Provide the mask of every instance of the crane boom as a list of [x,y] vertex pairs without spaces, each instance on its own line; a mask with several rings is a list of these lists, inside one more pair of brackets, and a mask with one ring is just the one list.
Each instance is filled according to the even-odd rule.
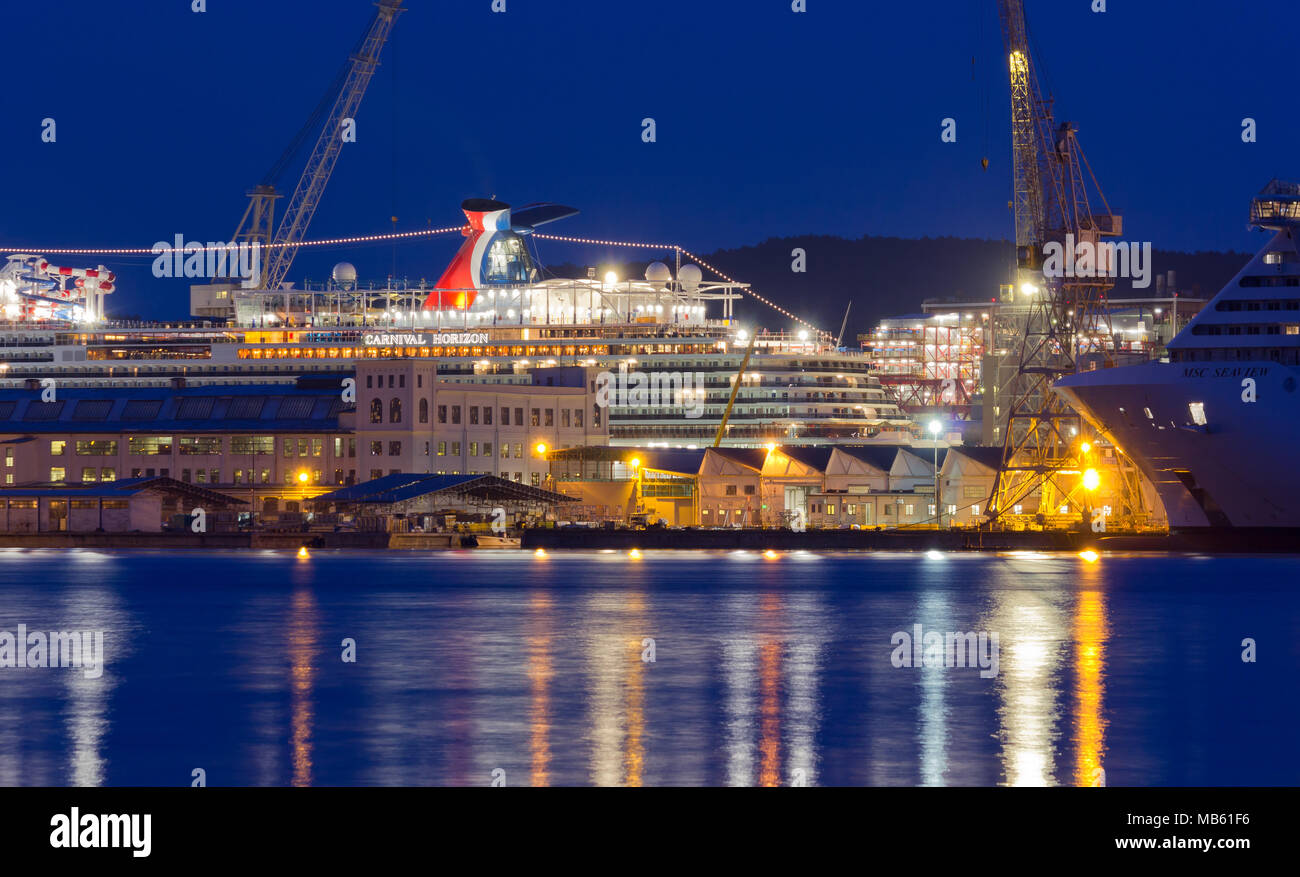
[[725,436],[728,423],[735,402],[746,370],[755,346],[758,333],[756,329],[751,336],[750,341],[737,373],[735,382],[732,388],[727,405],[724,411],[712,447],[716,448],[720,446]]
[[[261,278],[261,289],[277,289],[287,275],[333,171],[342,147],[344,121],[355,117],[397,16],[402,12],[402,0],[377,0],[375,13],[367,29],[336,81],[337,93],[314,146],[273,237],[268,234],[274,218],[273,203],[278,196],[271,181],[265,181],[249,193],[251,200],[234,240],[267,239]],[[289,148],[294,151],[305,139],[305,128]],[[271,174],[276,175],[287,163],[283,156]]]

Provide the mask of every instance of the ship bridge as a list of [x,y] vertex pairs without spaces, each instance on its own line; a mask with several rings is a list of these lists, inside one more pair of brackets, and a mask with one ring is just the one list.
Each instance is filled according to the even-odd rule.
[[1273,179],[1256,197],[1252,199],[1250,221],[1251,227],[1276,230],[1288,229],[1300,226],[1300,184]]

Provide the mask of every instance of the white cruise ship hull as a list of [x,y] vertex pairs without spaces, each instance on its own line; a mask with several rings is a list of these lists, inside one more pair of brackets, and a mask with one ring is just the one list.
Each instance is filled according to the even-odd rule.
[[1300,368],[1262,361],[1149,363],[1076,374],[1058,381],[1054,389],[1145,472],[1163,501],[1172,531],[1206,528],[1300,528],[1300,471],[1293,448],[1300,430]]

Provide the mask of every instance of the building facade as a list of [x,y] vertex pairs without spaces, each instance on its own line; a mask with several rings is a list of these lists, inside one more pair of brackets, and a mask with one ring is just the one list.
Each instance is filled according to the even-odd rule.
[[30,388],[0,390],[0,486],[102,484],[137,478],[167,478],[228,494],[261,515],[300,511],[304,502],[331,489],[397,473],[459,474],[484,472],[539,486],[548,471],[539,449],[607,441],[607,418],[593,405],[594,387],[583,369],[551,369],[544,378],[550,384],[461,384],[439,381],[432,362],[361,362],[355,374],[301,376],[295,384],[188,386],[180,379],[167,388]]

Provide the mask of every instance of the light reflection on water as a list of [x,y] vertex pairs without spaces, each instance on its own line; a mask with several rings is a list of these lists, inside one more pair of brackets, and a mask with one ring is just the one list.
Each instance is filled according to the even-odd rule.
[[[1300,717],[1289,687],[1300,661],[1293,633],[1300,618],[1295,557],[1105,557],[1091,564],[1069,555],[850,555],[711,553],[580,554],[319,552],[300,562],[289,553],[187,554],[28,551],[0,553],[0,630],[105,630],[109,663],[99,679],[74,670],[0,668],[0,784],[189,784],[192,769],[203,768],[211,785],[488,785],[495,777],[509,785],[1077,784],[1294,784],[1300,771],[1288,731]],[[990,631],[999,634],[999,674],[985,680],[975,668],[893,667],[891,635],[919,624],[928,631]],[[1268,661],[1243,665],[1238,644],[1246,635],[1268,644]],[[344,639],[356,640],[356,663],[341,661]]]

